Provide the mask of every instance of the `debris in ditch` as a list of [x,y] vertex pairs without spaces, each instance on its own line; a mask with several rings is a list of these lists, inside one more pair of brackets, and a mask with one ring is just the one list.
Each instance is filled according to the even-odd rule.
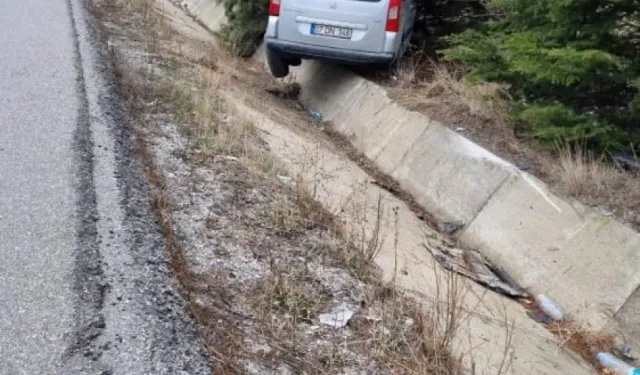
[[448,235],[452,235],[456,233],[462,228],[464,227],[464,223],[461,221],[445,221],[443,222],[438,222],[437,227],[438,225],[438,231],[444,234]]
[[351,310],[343,303],[331,312],[329,313],[319,315],[319,320],[321,324],[327,325],[336,328],[344,328],[355,313]]
[[612,350],[613,354],[621,358],[626,361],[633,362],[635,362],[638,358],[637,354],[633,351],[633,346],[627,343],[624,344],[613,348]]
[[640,160],[636,156],[621,152],[613,152],[612,157],[614,164],[620,169],[626,171],[631,171],[640,172]]
[[607,352],[601,352],[596,355],[597,361],[604,367],[613,371],[617,374],[626,375],[640,375],[640,368],[636,368],[621,360],[616,357],[612,354]]
[[565,319],[565,315],[560,307],[554,300],[547,296],[543,294],[537,294],[535,297],[536,302],[542,311],[552,319],[556,321],[561,321]]
[[473,280],[482,285],[496,292],[512,298],[525,298],[530,295],[502,270],[494,272],[500,269],[495,266],[485,257],[479,252],[475,250],[457,248],[452,246],[445,246],[431,241],[425,245],[442,267],[448,270],[456,273]]
[[547,325],[551,322],[551,318],[543,312],[539,311],[527,311],[526,314],[532,319],[538,323],[545,325]]
[[321,113],[317,111],[311,111],[311,116],[314,120],[318,121],[322,121],[323,117]]
[[490,263],[485,263],[486,265],[500,280],[508,285],[515,290],[519,290],[523,293],[529,295],[524,290],[505,270]]
[[611,217],[615,214],[613,212],[604,208],[600,207],[596,207],[596,211],[600,213],[603,216],[607,217]]

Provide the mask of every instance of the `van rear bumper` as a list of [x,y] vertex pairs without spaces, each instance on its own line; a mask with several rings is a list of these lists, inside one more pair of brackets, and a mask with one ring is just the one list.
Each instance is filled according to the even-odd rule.
[[348,64],[390,64],[394,59],[394,55],[389,53],[377,53],[361,51],[334,48],[279,40],[271,37],[265,37],[266,48],[279,54],[284,58],[295,57],[305,59],[319,59]]

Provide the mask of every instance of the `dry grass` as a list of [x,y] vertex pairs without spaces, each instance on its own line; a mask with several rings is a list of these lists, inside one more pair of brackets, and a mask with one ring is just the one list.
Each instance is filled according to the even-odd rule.
[[565,144],[558,147],[559,161],[556,167],[556,172],[560,179],[560,185],[564,193],[576,197],[599,195],[610,195],[615,187],[621,183],[626,176],[609,164],[605,163],[604,158],[597,159],[591,154],[585,151],[585,147],[573,147]]
[[614,346],[613,339],[610,335],[602,334],[592,333],[579,326],[572,322],[551,322],[548,329],[560,339],[560,347],[564,347],[569,349],[581,356],[585,361],[597,369],[602,371],[602,368],[596,360],[596,354],[600,352],[611,352]]
[[620,171],[606,161],[604,157],[597,158],[585,151],[584,147],[572,147],[561,143],[558,147],[559,159],[552,174],[556,188],[562,193],[576,198],[585,203],[604,208],[614,215],[636,228],[640,228],[640,176]]
[[442,112],[441,116],[450,116],[448,122],[485,123],[490,122],[499,131],[513,134],[510,124],[510,110],[511,100],[505,87],[494,83],[486,83],[472,84],[462,79],[463,72],[452,66],[436,63],[422,58],[418,55],[407,59],[399,69],[397,75],[397,86],[400,91],[400,98],[404,105],[414,108],[420,108],[432,112]]

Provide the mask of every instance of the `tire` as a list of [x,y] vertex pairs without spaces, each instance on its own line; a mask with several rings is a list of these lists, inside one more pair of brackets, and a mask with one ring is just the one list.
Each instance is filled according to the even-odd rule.
[[267,62],[270,70],[273,76],[277,78],[281,78],[286,77],[289,73],[289,66],[278,54],[271,50],[272,49],[267,48]]
[[291,66],[300,66],[302,64],[302,60],[299,58],[292,58],[288,60],[288,64]]

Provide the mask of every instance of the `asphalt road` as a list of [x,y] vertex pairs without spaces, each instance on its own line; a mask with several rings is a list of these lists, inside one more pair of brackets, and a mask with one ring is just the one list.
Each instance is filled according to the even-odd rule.
[[150,209],[142,169],[136,160],[133,146],[108,67],[105,52],[93,27],[86,1],[80,0],[0,0],[0,374],[14,375],[59,374],[210,374],[210,367],[169,271],[163,241]]

